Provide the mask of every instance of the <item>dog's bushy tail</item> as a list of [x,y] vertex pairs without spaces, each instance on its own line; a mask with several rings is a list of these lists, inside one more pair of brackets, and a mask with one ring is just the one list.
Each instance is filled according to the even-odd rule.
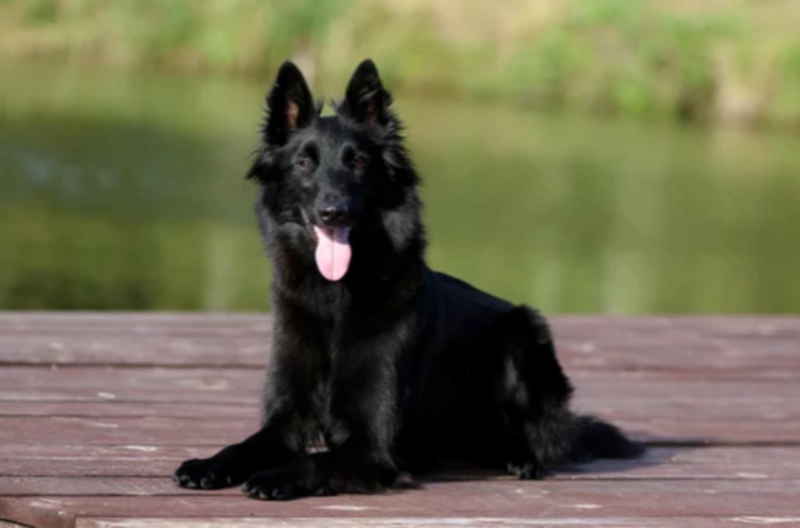
[[571,462],[582,463],[597,459],[628,459],[640,456],[646,451],[644,444],[630,439],[615,426],[609,423],[588,415],[577,415],[575,419],[575,435],[570,456]]

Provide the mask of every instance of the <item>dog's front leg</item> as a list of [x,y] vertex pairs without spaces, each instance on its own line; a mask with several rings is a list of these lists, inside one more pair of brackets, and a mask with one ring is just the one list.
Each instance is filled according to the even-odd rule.
[[186,460],[175,472],[173,480],[184,488],[217,489],[241,484],[251,475],[268,467],[280,466],[295,456],[288,448],[281,438],[280,428],[274,424],[265,427],[242,442],[228,446],[210,458]]
[[395,331],[383,338],[359,339],[357,345],[343,346],[334,361],[331,376],[331,390],[330,413],[333,431],[329,431],[329,451],[301,456],[283,467],[259,472],[248,480],[244,487],[245,492],[254,498],[283,500],[317,494],[368,493],[381,491],[395,484],[399,473],[391,453],[397,427],[395,358],[402,351],[404,343],[396,338],[399,332]]
[[320,355],[311,353],[321,348],[315,335],[295,328],[290,324],[294,319],[287,317],[288,307],[276,316],[271,353],[267,363],[262,429],[242,442],[226,447],[210,458],[187,460],[175,471],[174,480],[183,487],[206,489],[214,489],[243,484],[252,474],[271,468],[282,467],[305,451],[309,427],[313,414],[309,397],[315,392],[314,387],[318,380],[314,373],[318,371],[312,359]]
[[356,440],[348,440],[345,444],[326,452],[302,455],[283,467],[261,471],[249,478],[242,489],[251,497],[266,500],[288,500],[311,495],[329,495],[343,493],[373,493],[383,491],[395,483],[398,473],[394,464],[388,455],[382,454],[367,443]]
[[[304,451],[303,421],[297,411],[291,392],[282,387],[289,377],[280,369],[268,368],[268,388],[265,400],[263,425],[260,430],[242,442],[225,447],[211,458],[186,460],[175,472],[173,480],[184,488],[215,489],[242,484],[253,474],[271,467],[281,467]],[[268,389],[275,387],[277,391]]]

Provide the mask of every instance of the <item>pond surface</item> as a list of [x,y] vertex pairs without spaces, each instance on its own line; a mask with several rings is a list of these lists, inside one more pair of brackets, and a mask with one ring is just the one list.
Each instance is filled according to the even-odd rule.
[[[550,312],[663,313],[736,312],[800,312],[800,138],[784,135],[542,115],[503,107],[409,100],[399,95],[397,107],[407,124],[411,148],[423,177],[430,264],[515,301],[529,303]],[[269,267],[262,254],[252,210],[255,188],[242,178],[256,140],[265,86],[238,81],[121,75],[115,72],[0,64],[0,281],[0,309],[86,309],[267,310]]]

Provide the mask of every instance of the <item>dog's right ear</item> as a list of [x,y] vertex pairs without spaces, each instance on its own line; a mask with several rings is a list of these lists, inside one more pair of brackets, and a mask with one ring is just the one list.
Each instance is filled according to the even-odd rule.
[[279,146],[285,144],[290,133],[306,126],[313,120],[315,110],[311,92],[301,72],[295,64],[286,60],[281,66],[274,84],[267,98],[267,107],[268,115],[264,129],[264,138],[267,144]]
[[394,117],[390,110],[392,102],[392,97],[382,84],[377,68],[371,59],[366,59],[358,65],[347,86],[345,98],[341,107],[342,112],[358,122],[370,126],[382,126],[388,124]]

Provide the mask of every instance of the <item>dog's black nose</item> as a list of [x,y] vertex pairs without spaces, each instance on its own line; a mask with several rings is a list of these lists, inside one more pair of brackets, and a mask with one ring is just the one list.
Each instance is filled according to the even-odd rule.
[[318,210],[318,215],[321,221],[327,226],[340,226],[346,223],[348,219],[349,210],[346,204],[342,203],[336,203],[328,202],[321,205]]

